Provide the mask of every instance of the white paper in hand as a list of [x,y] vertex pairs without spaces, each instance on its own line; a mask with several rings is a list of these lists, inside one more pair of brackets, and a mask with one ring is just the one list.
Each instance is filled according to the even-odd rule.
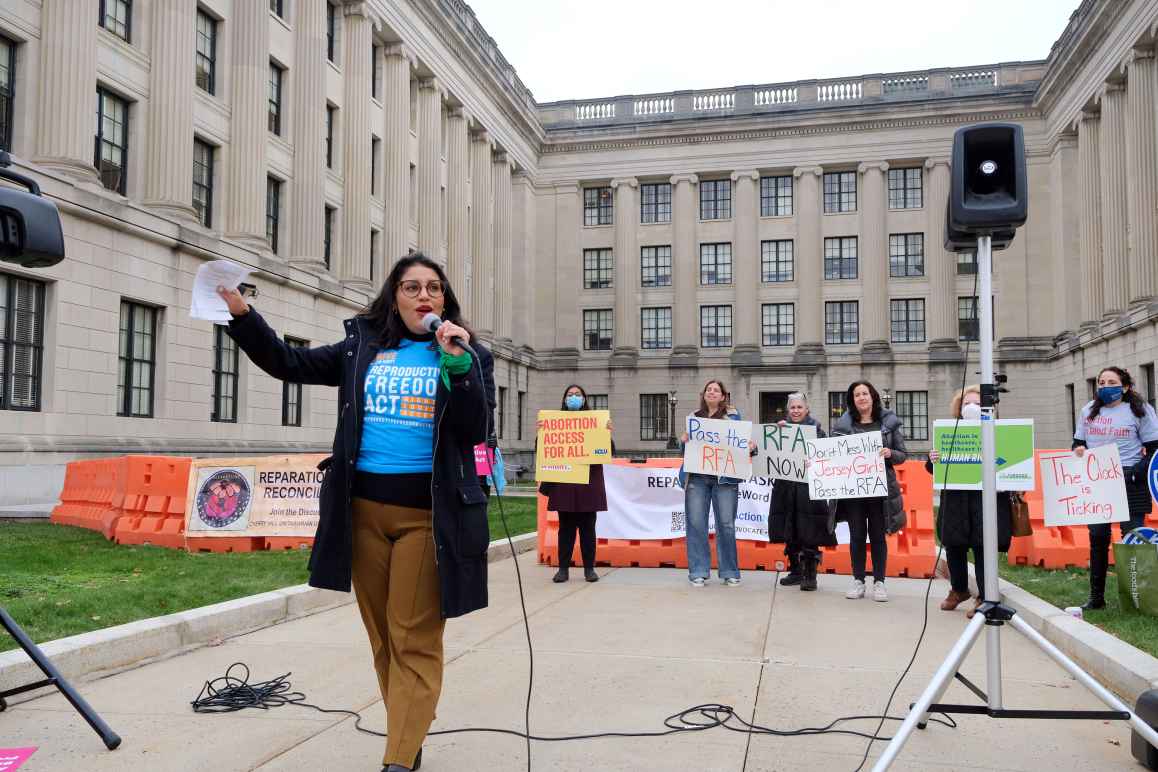
[[222,323],[226,323],[232,318],[225,301],[216,293],[219,285],[233,290],[250,275],[250,269],[228,260],[216,260],[202,264],[198,270],[193,284],[190,314],[191,318]]

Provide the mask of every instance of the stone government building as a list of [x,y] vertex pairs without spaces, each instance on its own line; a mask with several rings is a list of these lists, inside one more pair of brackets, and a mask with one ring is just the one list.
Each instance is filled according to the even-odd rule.
[[1158,0],[1083,0],[1045,60],[538,104],[464,2],[450,0],[12,0],[0,6],[0,146],[59,203],[69,257],[53,269],[25,272],[0,263],[0,514],[48,510],[67,460],[111,453],[238,454],[325,450],[332,436],[334,401],[327,389],[278,383],[252,366],[214,325],[188,318],[193,276],[202,261],[226,257],[256,267],[257,305],[291,344],[326,344],[372,296],[394,258],[416,248],[444,262],[473,326],[495,349],[499,437],[510,458],[527,464],[536,410],[557,407],[564,386],[578,381],[615,414],[617,447],[636,455],[662,452],[672,431],[670,398],[685,415],[707,377],[723,378],[747,418],[778,417],[789,391],[806,390],[818,416],[831,416],[847,383],[863,375],[884,389],[905,421],[913,450],[927,450],[930,420],[944,416],[967,350],[975,371],[977,325],[972,258],[944,253],[941,242],[953,130],[977,121],[1015,121],[1025,126],[1031,215],[1008,251],[995,253],[996,353],[1009,382],[1002,414],[1036,418],[1039,447],[1065,445],[1099,366],[1128,366],[1153,404],[1158,348]]

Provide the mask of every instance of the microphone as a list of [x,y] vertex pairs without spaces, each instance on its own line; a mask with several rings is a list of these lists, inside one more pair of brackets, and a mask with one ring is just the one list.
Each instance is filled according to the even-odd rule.
[[[431,312],[426,314],[423,318],[422,323],[423,327],[429,332],[434,332],[443,324],[443,320],[435,313]],[[462,337],[456,336],[450,340],[470,353],[477,358],[477,354],[469,344]]]

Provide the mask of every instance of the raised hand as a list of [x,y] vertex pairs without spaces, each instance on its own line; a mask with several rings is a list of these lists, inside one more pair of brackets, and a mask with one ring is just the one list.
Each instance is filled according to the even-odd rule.
[[228,289],[220,285],[217,288],[217,293],[226,303],[231,314],[235,316],[241,316],[249,312],[249,306],[237,289]]

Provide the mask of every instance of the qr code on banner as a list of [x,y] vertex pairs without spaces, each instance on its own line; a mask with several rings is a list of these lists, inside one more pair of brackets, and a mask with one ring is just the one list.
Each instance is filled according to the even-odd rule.
[[685,531],[686,529],[685,513],[681,512],[671,512],[671,531],[674,533]]

